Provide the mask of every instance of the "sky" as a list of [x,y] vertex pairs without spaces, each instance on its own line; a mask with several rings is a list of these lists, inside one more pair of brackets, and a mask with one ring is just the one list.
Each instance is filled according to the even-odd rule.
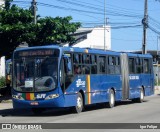
[[[144,16],[144,0],[106,0],[106,12],[107,24],[111,26],[111,49],[117,51],[126,51],[141,50],[142,48],[143,28],[142,24],[142,20]],[[37,4],[37,13],[43,18],[47,16],[56,17],[58,16],[63,17],[68,16],[72,16],[74,22],[81,22],[83,27],[93,27],[103,25],[104,21],[104,0],[36,0]],[[157,39],[160,34],[160,0],[148,0],[148,12],[149,20],[148,18],[149,27],[147,30],[147,50],[157,50],[157,43],[158,45]],[[18,6],[28,9],[30,6],[32,0],[14,0],[14,4],[18,4]]]

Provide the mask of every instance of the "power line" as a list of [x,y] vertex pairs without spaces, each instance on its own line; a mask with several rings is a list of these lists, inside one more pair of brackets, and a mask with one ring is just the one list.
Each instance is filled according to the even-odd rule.
[[[51,7],[52,7],[64,10],[69,10],[79,12],[79,11],[87,13],[97,14],[101,15],[105,14],[103,13],[103,9],[101,8],[97,8],[99,7],[95,5],[93,6],[89,6],[81,3],[85,3],[87,2],[76,3],[78,2],[72,2],[61,0],[57,0],[60,2],[66,3],[77,6],[85,8],[90,9],[96,10],[96,12],[94,11],[84,10],[72,8],[68,8],[60,6],[56,6],[51,4],[40,3],[39,1],[40,5]],[[127,13],[122,12],[118,11],[120,12],[115,11],[107,10],[107,15],[118,16],[130,17],[137,18],[142,18],[142,16],[140,15],[135,15],[135,13],[131,14],[129,14],[126,12]],[[94,4],[89,4],[91,5],[92,5]],[[79,0],[75,0],[77,1]],[[88,4],[90,3],[87,3]]]
[[46,4],[44,3],[39,2],[36,4],[48,7],[57,8],[58,9],[65,10],[69,11],[68,10],[79,12],[81,12],[93,14],[103,15],[103,13],[99,12],[89,11],[83,10],[72,8],[68,8],[61,6],[57,6],[49,4]]
[[142,25],[131,25],[129,26],[116,26],[114,28],[114,26],[110,28],[115,29],[128,28],[133,28],[142,27]]
[[98,11],[103,11],[101,12],[105,11],[101,8],[99,8],[96,6],[97,7],[93,6],[90,6],[83,4],[80,3],[80,4],[76,2],[72,2],[64,0],[56,0],[56,1],[65,3],[77,6],[83,7],[88,9],[92,9]]
[[[49,4],[38,2],[36,3],[40,6],[43,6],[52,8],[56,8],[61,10],[65,10],[75,12],[79,14],[83,15],[97,19],[98,17],[94,15],[90,15],[88,14],[93,14],[100,15],[100,16],[104,15],[103,10],[104,10],[102,5],[98,4],[96,5],[91,3],[85,2],[83,2],[79,0],[69,0],[71,1],[65,0],[57,0],[57,1],[72,5],[80,7],[78,8],[71,8],[55,5]],[[110,16],[114,16],[129,17],[138,19],[143,17],[140,15],[134,15],[138,13],[133,12],[129,12],[128,13],[129,9],[122,8],[117,6],[106,4],[111,7],[108,8],[113,10],[107,10],[107,15]],[[109,22],[110,25],[113,25],[113,27],[113,29],[123,28],[140,27],[141,25],[135,25],[137,24],[141,22],[140,21],[138,22]],[[150,17],[149,18],[149,22],[152,27],[151,27],[155,32],[159,32],[155,30],[155,27],[159,28],[160,27],[160,23],[154,19]],[[82,22],[82,24],[87,25],[97,25],[102,24],[102,25],[104,24],[100,22],[98,23],[94,22],[88,23]],[[13,3],[30,4],[30,2],[28,1],[13,1]],[[91,10],[83,10],[79,8],[86,8]],[[104,3],[97,0],[98,3]],[[114,26],[114,25],[118,25],[116,26]],[[96,11],[91,11],[94,10]],[[122,26],[123,25],[125,26]]]
[[150,25],[148,25],[148,28],[154,32],[155,33],[159,35],[160,35],[160,31],[156,30],[155,28]]

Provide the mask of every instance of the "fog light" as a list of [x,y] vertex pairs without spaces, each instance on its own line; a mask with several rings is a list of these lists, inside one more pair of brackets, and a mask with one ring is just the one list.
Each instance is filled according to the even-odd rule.
[[12,98],[19,100],[24,100],[24,98],[20,95],[12,95]]

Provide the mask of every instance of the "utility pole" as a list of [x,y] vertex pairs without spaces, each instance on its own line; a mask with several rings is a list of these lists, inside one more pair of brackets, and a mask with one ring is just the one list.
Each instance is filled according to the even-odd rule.
[[104,50],[106,50],[106,0],[104,0]]
[[37,5],[36,0],[32,0],[31,5],[32,14],[34,17],[34,24],[38,23],[37,22],[37,18],[36,15]]
[[147,33],[148,23],[148,0],[145,0],[144,13],[144,18],[142,19],[143,29],[143,36],[142,49],[142,54],[146,54],[147,53],[146,46]]
[[157,75],[156,73],[157,77],[157,89],[159,85],[159,60],[158,62],[159,58],[159,48],[160,36],[158,36],[157,39],[157,59],[156,57],[157,61]]

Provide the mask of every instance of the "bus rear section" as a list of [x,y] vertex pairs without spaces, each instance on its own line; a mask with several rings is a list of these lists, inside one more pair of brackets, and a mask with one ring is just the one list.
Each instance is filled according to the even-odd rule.
[[153,95],[154,93],[154,78],[153,71],[152,56],[150,55],[132,54],[130,53],[121,53],[121,64],[122,82],[122,98],[123,100],[130,99],[134,101],[143,102],[145,96]]

